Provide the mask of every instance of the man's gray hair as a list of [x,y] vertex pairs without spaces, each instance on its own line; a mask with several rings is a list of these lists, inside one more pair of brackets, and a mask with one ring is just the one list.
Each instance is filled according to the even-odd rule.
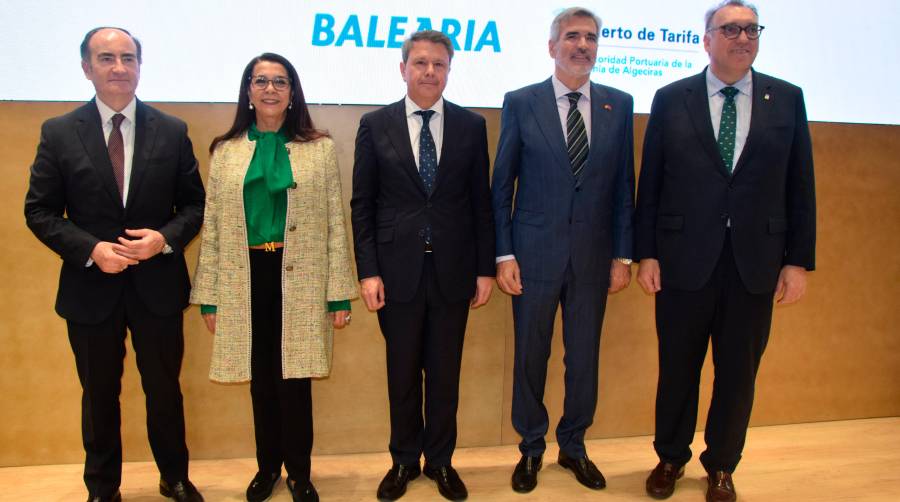
[[436,30],[423,30],[412,33],[403,43],[401,48],[402,60],[405,64],[408,59],[409,53],[414,43],[420,41],[426,41],[444,46],[448,52],[449,58],[452,62],[454,51],[452,42],[446,34]]
[[551,24],[550,31],[550,40],[558,40],[560,33],[561,25],[574,17],[584,17],[591,18],[595,23],[598,33],[602,25],[601,19],[588,9],[581,7],[571,7],[559,13],[554,19]]
[[705,30],[708,31],[713,28],[712,23],[713,18],[718,11],[724,7],[733,6],[747,8],[751,10],[758,19],[759,15],[756,6],[744,0],[725,0],[710,8],[705,14]]

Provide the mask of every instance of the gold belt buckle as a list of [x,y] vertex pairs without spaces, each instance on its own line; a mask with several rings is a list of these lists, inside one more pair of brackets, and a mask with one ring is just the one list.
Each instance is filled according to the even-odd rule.
[[273,242],[267,242],[263,244],[265,252],[273,252],[273,254],[276,250],[275,243]]

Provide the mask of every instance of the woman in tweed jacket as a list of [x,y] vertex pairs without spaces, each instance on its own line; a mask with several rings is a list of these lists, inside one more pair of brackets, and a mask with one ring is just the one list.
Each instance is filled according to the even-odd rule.
[[247,489],[247,499],[252,502],[267,499],[280,478],[283,463],[288,473],[288,486],[295,501],[315,501],[319,499],[310,481],[310,454],[312,446],[312,420],[310,378],[327,376],[330,372],[333,328],[341,328],[350,322],[349,300],[357,296],[351,268],[343,208],[341,186],[333,141],[324,132],[314,129],[295,68],[284,58],[270,52],[254,58],[243,72],[235,120],[230,130],[213,141],[200,255],[190,302],[202,305],[203,318],[215,338],[209,378],[218,382],[250,382],[259,470]]

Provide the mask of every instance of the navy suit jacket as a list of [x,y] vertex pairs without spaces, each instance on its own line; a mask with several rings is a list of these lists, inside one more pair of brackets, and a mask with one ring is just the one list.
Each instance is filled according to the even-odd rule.
[[448,300],[462,300],[474,297],[477,276],[494,277],[494,236],[489,183],[489,163],[485,119],[444,99],[444,119],[442,149],[435,182],[431,194],[427,192],[416,165],[409,136],[404,99],[362,116],[356,140],[351,206],[355,253],[359,280],[380,275],[384,283],[386,300],[409,302],[416,293],[422,272],[425,252],[424,230],[426,223],[431,225],[434,264],[440,289]]
[[[99,323],[110,314],[121,296],[126,281],[131,280],[147,308],[156,315],[172,315],[187,307],[190,284],[182,250],[198,232],[202,223],[205,194],[185,122],[137,101],[135,123],[135,142],[127,204],[123,205],[113,173],[96,103],[92,101],[65,115],[44,122],[25,202],[26,223],[35,235],[63,259],[55,310],[65,319],[84,324]],[[85,267],[96,244],[101,241],[116,242],[119,236],[127,237],[123,230],[149,228],[161,232],[174,252],[157,255],[117,274],[106,274],[95,265]]]
[[552,84],[549,80],[508,93],[505,97],[502,114],[500,139],[495,160],[492,189],[496,234],[497,256],[515,254],[523,278],[538,280],[555,280],[562,277],[570,262],[578,279],[608,286],[612,258],[631,258],[633,242],[632,226],[634,191],[633,146],[633,100],[630,95],[610,87],[591,82],[591,134],[589,155],[585,166],[578,178],[573,175]]
[[654,258],[660,261],[662,287],[696,291],[708,282],[721,253],[728,220],[735,261],[742,281],[750,292],[759,294],[773,291],[782,265],[796,265],[812,271],[815,266],[815,192],[811,143],[802,91],[790,83],[753,71],[753,88],[751,119],[747,140],[731,175],[727,170],[719,153],[712,125],[704,71],[666,86],[656,92],[645,137],[636,214],[636,259]]

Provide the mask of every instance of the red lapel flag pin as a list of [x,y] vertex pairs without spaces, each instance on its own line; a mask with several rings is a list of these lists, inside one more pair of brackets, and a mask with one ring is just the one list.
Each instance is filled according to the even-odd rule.
[[607,103],[603,105],[603,108],[607,111],[612,111],[612,106],[609,104]]

